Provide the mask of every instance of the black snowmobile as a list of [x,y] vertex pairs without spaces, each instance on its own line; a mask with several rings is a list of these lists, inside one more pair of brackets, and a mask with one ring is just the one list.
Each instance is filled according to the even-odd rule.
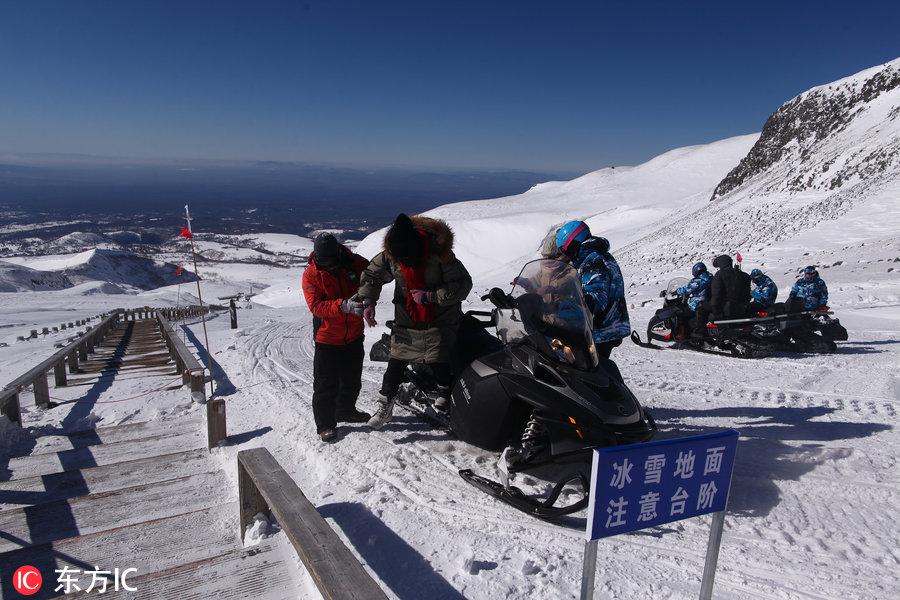
[[[526,263],[509,294],[496,287],[484,298],[496,307],[491,311],[471,311],[464,315],[459,336],[457,361],[449,414],[432,408],[436,387],[427,365],[411,365],[397,403],[448,430],[461,440],[487,450],[502,451],[498,465],[501,483],[463,469],[459,473],[464,479],[492,496],[538,518],[552,520],[586,508],[589,494],[590,451],[593,447],[643,442],[655,435],[656,424],[625,384],[614,362],[598,359],[591,332],[591,316],[583,300],[577,271],[564,262],[543,259]],[[545,498],[532,497],[508,482],[511,474],[543,467],[537,477],[558,479]],[[371,358],[386,361],[389,351],[389,335],[372,348]],[[566,486],[573,486],[582,498],[566,506],[556,505]],[[486,330],[495,327],[496,337]]]
[[708,323],[705,337],[692,336],[689,321],[692,314],[688,308],[684,297],[677,294],[676,290],[689,282],[684,278],[674,278],[660,295],[664,300],[664,306],[657,311],[648,324],[646,341],[642,341],[636,330],[631,333],[631,340],[640,346],[657,349],[670,348],[689,349],[744,358],[762,358],[778,352],[817,353],[833,353],[836,349],[836,341],[848,340],[847,332],[829,309],[806,311],[795,302],[779,303],[766,310],[759,310],[745,317],[720,319]]

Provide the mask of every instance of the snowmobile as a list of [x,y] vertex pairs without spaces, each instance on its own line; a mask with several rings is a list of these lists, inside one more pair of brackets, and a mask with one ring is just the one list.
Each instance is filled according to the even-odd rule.
[[[557,260],[540,259],[525,264],[509,294],[496,287],[481,299],[493,304],[493,311],[467,311],[460,328],[449,412],[438,411],[431,406],[437,388],[427,365],[409,365],[397,403],[452,433],[458,439],[486,450],[502,451],[498,465],[500,483],[465,469],[458,472],[466,481],[490,495],[536,517],[552,521],[587,507],[589,492],[590,454],[593,447],[643,442],[652,438],[657,429],[654,421],[625,384],[614,362],[598,358],[591,333],[591,315],[584,302],[577,273],[571,265]],[[565,471],[544,498],[530,496],[509,482],[513,474],[527,471],[541,478],[556,478]],[[386,359],[389,353],[389,335],[371,350],[372,359]],[[582,497],[569,505],[556,504],[566,489],[565,497],[573,493]]]
[[717,319],[707,324],[706,337],[692,336],[689,323],[692,313],[688,308],[684,297],[677,294],[677,290],[689,282],[684,278],[674,278],[660,295],[664,300],[664,304],[651,319],[647,328],[647,341],[642,341],[636,330],[630,335],[633,342],[643,347],[658,349],[671,348],[688,349],[743,358],[763,358],[776,352],[833,353],[836,349],[835,342],[848,339],[847,331],[825,306],[822,310],[804,310],[794,302],[778,303],[769,309],[753,311],[752,315],[740,318]]

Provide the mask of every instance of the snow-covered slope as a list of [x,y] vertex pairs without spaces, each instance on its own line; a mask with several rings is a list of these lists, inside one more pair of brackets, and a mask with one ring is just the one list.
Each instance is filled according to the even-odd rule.
[[[535,255],[541,240],[552,225],[568,219],[585,219],[593,230],[609,238],[615,249],[657,228],[684,210],[705,204],[716,184],[750,149],[759,136],[754,134],[727,139],[711,144],[675,149],[638,166],[606,168],[569,181],[541,184],[520,195],[488,200],[455,203],[440,207],[425,214],[442,218],[450,223],[456,236],[456,252],[477,279],[491,280],[510,276],[509,271]],[[372,234],[360,243],[357,252],[370,258],[379,251],[384,230]]]

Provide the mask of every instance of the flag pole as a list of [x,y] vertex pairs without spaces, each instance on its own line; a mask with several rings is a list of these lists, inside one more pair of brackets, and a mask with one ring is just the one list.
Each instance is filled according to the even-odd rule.
[[194,242],[190,215],[188,205],[185,205],[185,216],[189,233],[191,234],[189,238],[191,247],[193,263],[197,280],[197,286],[198,298],[201,308],[201,315],[206,351],[206,362],[210,375],[210,400],[214,394],[213,385],[213,374],[209,342],[205,317],[205,308],[202,297],[199,273],[197,267],[196,252]]

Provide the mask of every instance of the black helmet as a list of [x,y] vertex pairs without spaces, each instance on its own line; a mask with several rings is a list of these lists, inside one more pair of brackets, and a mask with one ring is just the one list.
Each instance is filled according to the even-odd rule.
[[693,265],[692,270],[692,277],[698,277],[701,273],[707,272],[707,268],[704,262],[698,262]]

